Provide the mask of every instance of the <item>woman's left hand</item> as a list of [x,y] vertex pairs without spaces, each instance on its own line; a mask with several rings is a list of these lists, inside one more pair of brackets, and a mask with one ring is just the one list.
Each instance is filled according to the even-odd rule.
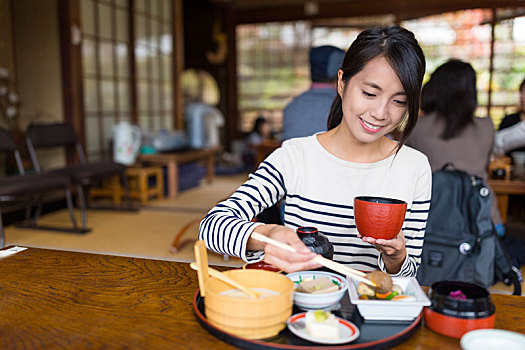
[[389,273],[398,273],[406,257],[405,239],[401,229],[397,236],[390,240],[382,239],[376,239],[372,237],[368,237],[362,236],[358,233],[358,237],[362,239],[365,242],[372,244],[378,251],[382,253],[384,263],[386,268]]

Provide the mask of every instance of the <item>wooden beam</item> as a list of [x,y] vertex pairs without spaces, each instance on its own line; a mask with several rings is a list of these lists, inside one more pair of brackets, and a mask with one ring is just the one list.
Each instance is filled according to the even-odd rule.
[[[226,30],[228,51],[227,64],[227,69],[226,67],[228,81],[227,102],[227,113],[225,117],[226,121],[226,141],[229,149],[231,142],[239,136],[239,121],[240,119],[238,107],[238,91],[237,60],[237,42],[235,25],[227,25]],[[232,18],[233,14],[229,9],[225,9],[225,23],[232,23]]]
[[[400,19],[413,18],[452,11],[479,8],[525,7],[525,2],[518,0],[397,0],[388,1],[382,0],[370,0],[366,1],[357,0],[341,2],[318,2],[318,12],[314,14],[306,14],[304,4],[275,6],[267,5],[256,8],[233,8],[233,18],[234,24],[259,23],[277,21],[290,21],[329,18],[372,16],[388,14],[398,14]],[[275,3],[268,0],[267,4]]]
[[174,123],[175,129],[182,130],[184,129],[183,99],[182,86],[181,82],[184,69],[184,25],[183,0],[173,0],[173,60],[173,67],[172,71],[173,79],[173,99]]
[[490,50],[489,73],[488,95],[487,108],[487,116],[490,117],[490,115],[492,104],[492,88],[494,68],[494,56],[495,34],[495,29],[497,22],[496,23],[497,17],[497,9],[493,7],[492,12],[491,35]]
[[135,43],[135,15],[134,17],[135,9],[134,4],[136,3],[132,0],[128,0],[128,25],[129,45],[130,43],[129,52],[129,74],[130,78],[129,85],[131,114],[131,122],[138,125],[139,121],[138,110],[138,100],[137,83],[136,70]]
[[[64,121],[73,127],[78,138],[85,150],[85,133],[83,91],[82,60],[81,43],[82,37],[81,32],[81,28],[80,0],[59,0],[57,3],[58,9],[60,40],[60,51],[62,83],[62,96],[64,115]],[[75,152],[68,150],[66,157],[68,164],[75,161]]]

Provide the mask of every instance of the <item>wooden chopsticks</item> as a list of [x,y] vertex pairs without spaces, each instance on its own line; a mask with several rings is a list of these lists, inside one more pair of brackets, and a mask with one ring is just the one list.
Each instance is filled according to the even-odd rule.
[[[210,267],[208,267],[208,271],[209,275],[218,279],[242,291],[253,298],[257,298],[259,295],[259,293],[241,284],[229,277],[219,271],[214,269]],[[198,271],[199,269],[196,263],[192,262],[191,264],[190,262],[190,267],[194,270]]]
[[[360,281],[373,287],[378,287],[375,283],[366,278],[366,274],[362,272],[341,264],[325,258],[321,255],[317,255],[314,259],[314,261],[325,267],[340,273],[346,276],[350,276]],[[288,251],[292,252],[296,252],[295,248],[289,245],[275,240],[264,235],[260,234],[256,232],[252,232],[251,237],[261,242],[267,243]]]

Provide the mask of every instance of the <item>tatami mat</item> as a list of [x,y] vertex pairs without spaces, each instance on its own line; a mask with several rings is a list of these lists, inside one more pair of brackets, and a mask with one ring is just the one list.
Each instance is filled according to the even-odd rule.
[[[187,244],[178,253],[172,253],[169,249],[177,233],[189,223],[194,222],[184,234],[182,241],[189,239],[197,239],[198,231],[198,223],[211,207],[228,196],[246,179],[246,175],[238,175],[231,177],[224,177],[218,176],[212,184],[203,183],[197,188],[191,189],[180,193],[176,200],[163,199],[150,201],[147,206],[136,212],[89,210],[88,215],[88,225],[93,231],[82,235],[69,233],[24,229],[12,226],[6,228],[6,245],[17,245],[96,253],[188,262],[193,260],[193,244]],[[45,215],[39,220],[39,224],[69,227],[70,222],[67,210],[63,210]],[[234,258],[225,260],[223,256],[209,252],[209,263],[213,265],[243,266],[242,260]]]

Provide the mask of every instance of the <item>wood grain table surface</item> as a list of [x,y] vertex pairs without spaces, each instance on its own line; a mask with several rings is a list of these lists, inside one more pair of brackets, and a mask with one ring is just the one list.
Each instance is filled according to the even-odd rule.
[[[14,255],[0,259],[0,349],[234,349],[234,347],[216,338],[200,326],[193,313],[192,301],[198,286],[196,272],[190,269],[187,263],[72,252],[34,248],[29,248]],[[492,299],[496,306],[496,328],[505,329],[525,333],[525,297],[492,294]],[[436,334],[420,324],[415,334],[395,349],[459,349],[459,341]]]
[[509,195],[525,195],[525,180],[521,179],[512,179],[508,180],[500,179],[489,179],[488,182],[491,187],[496,194],[498,203],[498,207],[503,223],[507,223],[509,200]]

